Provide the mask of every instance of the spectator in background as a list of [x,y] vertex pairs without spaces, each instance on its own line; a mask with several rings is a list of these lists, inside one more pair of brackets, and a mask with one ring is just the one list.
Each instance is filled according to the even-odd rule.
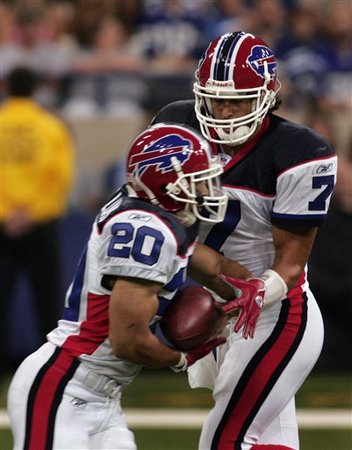
[[121,20],[125,26],[127,31],[130,36],[134,33],[135,28],[141,5],[141,0],[130,0],[123,2],[113,2],[113,15]]
[[128,44],[128,33],[123,23],[117,19],[111,16],[106,16],[101,20],[93,37],[93,45],[87,49],[83,49],[82,52],[76,55],[73,67],[74,70],[81,73],[93,73],[119,71],[141,71],[143,68],[143,61],[139,58],[133,55],[132,49]]
[[150,2],[146,1],[143,3],[135,32],[134,42],[141,56],[150,59],[149,69],[159,73],[179,73],[193,71],[201,54],[204,44],[203,29],[205,17],[205,7],[207,3],[201,0],[196,3],[196,7],[192,7],[191,2],[185,2],[181,0],[166,0],[161,2],[159,1]]
[[144,59],[134,54],[129,42],[128,30],[120,20],[111,16],[105,16],[98,25],[93,37],[93,46],[82,48],[76,53],[72,69],[73,70],[70,85],[70,97],[64,106],[64,113],[72,116],[93,115],[103,112],[111,115],[128,116],[139,114],[145,93],[145,86],[141,76],[145,64]]
[[1,167],[2,171],[1,188],[0,233],[0,290],[2,298],[0,316],[0,367],[4,371],[10,363],[6,356],[7,325],[9,321],[10,304],[16,281],[23,269],[27,272],[34,295],[35,306],[38,313],[40,342],[44,342],[47,334],[55,325],[59,314],[60,304],[60,268],[58,240],[58,223],[65,213],[74,172],[73,151],[73,143],[67,129],[59,119],[45,110],[32,98],[37,80],[36,76],[30,69],[19,67],[11,71],[7,78],[8,97],[0,107],[1,129]]
[[286,98],[291,108],[301,111],[304,105],[311,104],[315,102],[321,88],[321,84],[327,65],[323,57],[317,53],[317,45],[320,25],[319,14],[316,8],[311,4],[303,4],[295,7],[290,14],[285,31],[277,43],[276,48],[276,52],[287,81],[292,85],[291,95]]
[[73,3],[68,0],[61,0],[57,2],[49,3],[45,11],[45,19],[43,29],[43,33],[47,41],[55,43],[61,47],[73,50],[77,48],[77,43],[73,34],[73,23],[75,11]]
[[291,51],[297,49],[313,48],[316,46],[319,32],[319,17],[318,12],[314,6],[310,4],[303,3],[295,6],[287,17],[286,26],[276,45],[276,53],[279,58],[287,57],[287,54]]
[[79,47],[85,49],[92,47],[94,44],[94,40],[96,32],[104,16],[111,14],[111,9],[114,3],[109,0],[77,0],[75,3],[75,12],[73,24],[73,32]]
[[11,34],[11,30],[13,23],[13,15],[11,10],[6,3],[2,2],[0,2],[0,45],[1,45],[9,40]]
[[204,38],[207,42],[213,40],[217,37],[228,32],[230,32],[235,29],[244,29],[248,28],[247,25],[249,10],[244,0],[215,0],[212,9],[209,10],[206,21],[206,25],[204,29]]
[[195,2],[188,2],[184,0],[142,1],[140,12],[136,21],[135,31],[131,39],[132,44],[139,56],[148,61],[145,72],[145,80],[148,95],[144,106],[151,118],[156,111],[169,102],[174,101],[180,98],[191,97],[192,91],[193,74],[204,45],[204,28],[208,4],[207,0],[199,0]]
[[275,49],[276,44],[281,37],[286,27],[286,15],[287,11],[284,4],[281,0],[256,0],[251,6],[248,17],[247,28],[249,32],[262,38],[270,47]]
[[318,99],[318,105],[320,109],[329,115],[336,131],[336,142],[339,154],[347,160],[351,161],[352,125],[352,19],[352,6],[350,2],[341,2],[329,2],[326,7],[322,12],[323,16],[323,25],[322,30],[324,38],[320,42],[318,49],[318,53],[326,61],[326,69]]
[[4,48],[6,48],[8,42],[9,42],[13,25],[13,13],[11,9],[7,4],[0,0],[0,52],[1,56],[0,77],[0,101],[4,100],[3,99],[5,94],[4,89],[4,83],[2,71],[3,58]]
[[55,41],[51,41],[47,38],[45,30],[47,26],[45,14],[46,10],[34,4],[28,3],[24,4],[18,4],[14,11],[14,20],[12,32],[8,40],[2,42],[0,49],[1,53],[1,59],[0,76],[3,80],[10,72],[10,71],[19,65],[25,66],[37,72],[41,77],[40,84],[37,90],[37,97],[44,106],[56,107],[58,83],[71,69],[72,49],[60,42]]

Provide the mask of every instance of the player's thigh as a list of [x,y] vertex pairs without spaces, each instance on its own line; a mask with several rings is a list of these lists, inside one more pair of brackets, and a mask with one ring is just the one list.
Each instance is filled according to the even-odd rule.
[[[95,393],[83,385],[73,377],[73,378],[68,384],[57,412],[54,439],[54,449],[92,449],[136,450],[136,447],[133,433],[128,429],[120,402],[120,393],[113,394],[109,397]],[[80,433],[76,432],[80,429]]]
[[279,444],[290,448],[299,449],[299,441],[298,426],[296,416],[295,400],[292,397],[286,406],[280,413],[280,414],[273,419],[264,431],[259,437],[258,443],[266,445],[271,444]]
[[258,324],[254,338],[245,340],[240,333],[232,333],[228,338],[227,342],[222,347],[221,352],[217,352],[218,358],[218,373],[215,382],[215,388],[213,394],[215,403],[207,418],[202,429],[199,450],[206,450],[210,449],[213,438],[218,427],[223,422],[228,410],[235,391],[238,392],[238,385],[247,367],[262,345],[269,337],[275,324],[275,319],[279,312],[270,312],[270,319],[262,317],[261,324]]
[[89,449],[94,450],[99,448],[103,448],[107,450],[138,450],[135,442],[134,435],[129,429],[125,428],[113,427],[114,428],[107,429],[95,434],[92,436]]
[[[324,332],[322,320],[320,312],[316,302],[311,293],[308,293],[308,302],[307,325],[301,341],[290,361],[275,384],[258,413],[253,423],[256,429],[261,429],[263,434],[260,434],[259,443],[264,444],[275,442],[290,446],[293,448],[298,448],[298,437],[295,404],[294,397],[304,382],[314,366],[320,354],[323,342]],[[277,442],[275,436],[282,437],[282,440]]]
[[14,449],[22,448],[24,441],[27,417],[27,405],[31,388],[36,377],[43,364],[49,359],[53,351],[53,346],[50,344],[45,344],[34,353],[28,356],[21,364],[16,371],[11,381],[8,392],[7,406],[10,419],[11,428],[14,440]]
[[[255,357],[262,346],[269,338],[275,327],[280,311],[280,307],[278,303],[269,311],[263,311],[257,326],[253,339],[244,339],[242,335],[242,330],[238,333],[233,333],[228,336],[227,341],[219,350],[217,354],[218,358],[218,374],[216,378],[214,393],[214,397],[217,402],[226,404],[233,393],[235,387],[246,370],[248,371],[248,366]],[[258,377],[261,375],[258,373]]]

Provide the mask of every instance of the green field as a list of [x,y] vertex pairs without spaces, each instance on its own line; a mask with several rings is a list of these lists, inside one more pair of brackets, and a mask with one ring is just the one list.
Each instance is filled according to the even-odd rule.
[[[204,389],[190,390],[187,385],[186,375],[182,374],[175,374],[168,371],[149,371],[145,370],[135,381],[132,385],[125,390],[123,397],[123,408],[130,408],[157,409],[164,408],[209,408],[212,403],[210,391]],[[340,375],[336,374],[325,375],[321,374],[312,374],[301,389],[297,396],[297,407],[314,409],[323,408],[335,409],[339,408],[348,409],[352,407],[351,390],[351,377],[345,374]],[[139,450],[196,450],[200,429],[136,428],[134,430]],[[300,430],[301,450],[352,450],[352,427],[344,429],[322,428],[316,429],[304,429]],[[0,450],[11,450],[11,435],[9,429],[0,429]],[[1,385],[0,407],[5,408],[6,400],[7,380]]]
[[[161,430],[147,429],[134,429],[137,444],[139,450],[196,450],[199,434],[199,430],[177,430],[165,429]],[[347,430],[304,430],[300,433],[301,445],[301,450],[351,450],[352,446],[351,436],[351,432]],[[0,430],[0,450],[11,450],[11,436],[9,430]]]

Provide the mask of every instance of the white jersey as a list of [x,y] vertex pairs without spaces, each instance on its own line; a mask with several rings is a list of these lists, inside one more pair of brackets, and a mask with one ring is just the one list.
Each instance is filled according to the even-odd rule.
[[157,320],[165,311],[175,293],[186,279],[186,269],[197,238],[198,224],[186,229],[176,217],[162,209],[143,200],[128,197],[124,186],[101,210],[94,223],[88,244],[82,254],[72,283],[67,292],[63,315],[56,328],[48,336],[48,342],[26,358],[18,368],[9,388],[8,408],[14,440],[14,448],[36,449],[75,449],[79,450],[91,448],[125,450],[137,450],[133,434],[128,428],[120,403],[121,391],[138,373],[142,366],[114,357],[109,340],[109,302],[114,279],[120,276],[137,278],[158,282],[162,287],[159,293],[159,307],[150,324],[151,332],[157,332]]
[[109,331],[109,320],[108,316],[110,292],[108,280],[117,276],[133,277],[154,281],[163,285],[160,294],[160,305],[158,313],[150,325],[154,323],[163,312],[176,291],[185,281],[187,264],[195,245],[197,226],[187,230],[170,214],[151,204],[142,200],[128,198],[122,189],[101,211],[94,223],[89,241],[81,257],[73,281],[66,294],[64,311],[57,328],[48,335],[49,341],[84,362],[86,366],[123,384],[130,383],[140,370],[140,366],[120,359],[113,355],[108,337]]

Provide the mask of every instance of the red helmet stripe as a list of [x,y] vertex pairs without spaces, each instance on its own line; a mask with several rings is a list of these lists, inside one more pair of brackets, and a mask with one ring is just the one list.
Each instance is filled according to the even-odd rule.
[[232,57],[233,53],[237,54],[238,43],[245,34],[244,31],[240,33],[229,33],[224,36],[223,43],[219,49],[219,53],[215,59],[216,63],[216,67],[214,68],[214,72],[213,79],[218,80],[227,81],[232,79],[229,76],[230,70],[229,61],[232,61]]
[[236,87],[236,80],[234,72],[236,69],[236,63],[235,63],[238,54],[244,41],[249,37],[254,37],[254,36],[247,33],[245,33],[237,40],[235,48],[232,53],[229,65],[228,64],[229,70],[228,79],[230,80],[234,80],[235,84],[235,89]]
[[203,72],[204,73],[208,74],[209,78],[211,78],[210,74],[211,74],[213,67],[213,62],[215,58],[213,56],[217,51],[218,46],[223,38],[221,35],[220,37],[212,42],[208,47],[203,55],[203,57],[201,60],[199,65],[198,70]]

